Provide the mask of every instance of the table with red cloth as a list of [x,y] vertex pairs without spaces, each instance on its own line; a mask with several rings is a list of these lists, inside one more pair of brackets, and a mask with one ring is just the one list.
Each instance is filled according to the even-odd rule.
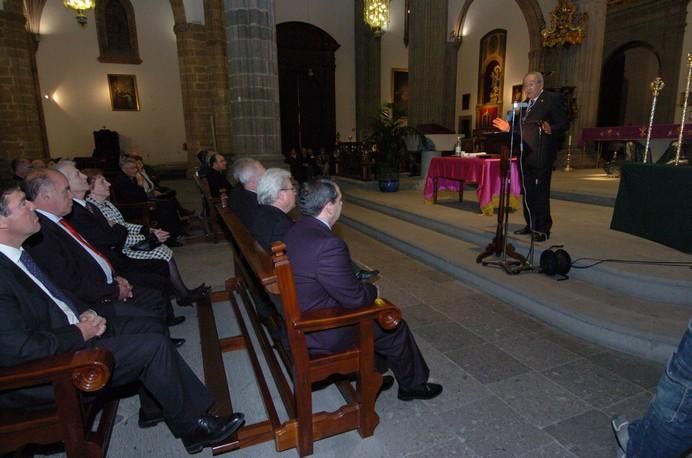
[[[485,215],[493,215],[494,209],[499,207],[501,176],[500,157],[460,157],[452,156],[450,157],[435,157],[431,161],[425,183],[424,198],[426,203],[436,203],[437,197],[440,191],[458,193],[460,202],[462,199],[464,182],[477,184],[477,194],[481,211]],[[509,196],[509,206],[516,210],[521,209],[521,187],[519,167],[516,158],[511,161],[511,184]]]

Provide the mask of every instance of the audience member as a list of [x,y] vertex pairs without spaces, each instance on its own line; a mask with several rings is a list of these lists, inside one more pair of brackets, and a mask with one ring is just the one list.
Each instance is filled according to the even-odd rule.
[[204,149],[198,152],[196,156],[200,164],[198,168],[198,172],[200,176],[206,176],[206,174],[209,169],[209,160],[211,155],[215,154],[216,152]]
[[[165,230],[171,234],[171,238],[166,243],[170,246],[181,246],[177,238],[183,235],[184,225],[179,216],[176,203],[170,200],[151,198],[144,190],[141,184],[143,179],[138,173],[138,166],[134,159],[125,158],[121,162],[121,170],[114,180],[112,191],[115,195],[117,203],[144,203],[152,200],[156,202],[156,218],[160,226]],[[132,215],[124,210],[126,217],[132,217]]]
[[233,188],[226,175],[227,163],[226,159],[221,153],[211,152],[209,159],[209,166],[206,173],[206,177],[212,197],[220,197],[220,189],[225,189],[229,195]]
[[108,199],[110,192],[110,184],[99,169],[87,169],[82,172],[87,176],[89,187],[89,193],[86,199],[87,205],[95,213],[101,214],[112,227],[121,226],[125,228],[127,232],[125,241],[122,250],[123,254],[134,259],[159,259],[167,262],[171,282],[175,291],[178,305],[187,306],[207,295],[210,289],[204,283],[191,290],[186,287],[178,268],[171,249],[163,244],[153,247],[148,250],[136,249],[132,247],[149,240],[151,245],[152,236],[160,243],[165,242],[170,235],[164,230],[157,228],[150,228],[137,224],[126,222],[119,210]]
[[293,221],[287,213],[295,208],[297,189],[291,179],[291,175],[288,171],[277,168],[269,168],[260,179],[257,186],[257,199],[260,206],[249,230],[257,242],[264,248],[266,252],[271,254],[271,244],[276,241],[283,240],[286,233],[293,225]]
[[28,160],[21,158],[16,158],[11,161],[11,166],[13,174],[13,178],[16,182],[20,182],[24,180],[25,176],[29,173],[30,169],[30,164]]
[[692,319],[689,320],[687,330],[683,335],[677,349],[671,357],[659,382],[654,396],[645,415],[642,419],[630,422],[619,416],[614,417],[611,424],[623,457],[632,458],[679,458],[692,450]]
[[259,161],[249,158],[242,158],[235,161],[233,165],[233,174],[234,178],[239,185],[234,186],[229,196],[229,207],[246,227],[250,227],[259,207],[257,199],[256,190],[258,181],[265,172],[265,168]]
[[[335,307],[356,308],[371,305],[378,296],[378,289],[372,284],[359,282],[352,268],[352,262],[347,245],[331,231],[340,216],[343,203],[339,187],[330,179],[320,178],[307,183],[301,189],[299,203],[303,216],[286,234],[285,241],[289,258],[293,267],[294,278],[298,300],[303,311]],[[380,371],[392,370],[399,385],[398,398],[402,400],[429,399],[436,397],[442,392],[442,386],[428,382],[429,369],[406,323],[403,319],[399,326],[391,331],[385,331],[374,321],[375,349],[377,366]],[[353,342],[353,330],[350,326],[333,330],[306,334],[306,342],[312,354],[328,354],[345,349]]]
[[46,162],[41,159],[36,159],[31,161],[31,168],[35,170],[37,169],[41,169],[46,168]]
[[294,179],[301,183],[305,181],[303,176],[303,172],[301,164],[301,160],[297,152],[295,147],[291,148],[291,149],[286,157],[285,162],[289,165],[289,169]]
[[[32,203],[27,201],[15,183],[0,183],[0,295],[2,303],[0,316],[0,366],[9,367],[40,358],[92,347],[106,348],[114,355],[115,364],[108,388],[139,382],[143,387],[140,391],[140,425],[144,427],[152,426],[165,420],[174,434],[181,439],[188,453],[195,453],[230,436],[244,424],[244,416],[240,413],[225,417],[212,416],[207,412],[215,400],[164,335],[161,325],[152,319],[100,315],[83,304],[75,301],[58,289],[22,247],[23,241],[42,230]],[[53,398],[52,387],[44,385],[37,387],[0,393],[0,407],[25,407],[34,403],[44,403]]]
[[[133,286],[126,278],[119,276],[105,256],[84,240],[63,218],[71,212],[73,203],[67,179],[57,171],[47,169],[31,172],[23,182],[22,186],[27,198],[32,201],[38,215],[41,230],[26,240],[24,246],[39,266],[59,288],[68,291],[83,302],[90,304],[100,313],[122,316],[140,316],[153,317],[165,322],[172,320],[170,324],[177,324],[183,321],[172,316],[172,310],[168,309],[169,302],[162,292],[142,286],[133,291]],[[183,344],[182,338],[175,343]]]

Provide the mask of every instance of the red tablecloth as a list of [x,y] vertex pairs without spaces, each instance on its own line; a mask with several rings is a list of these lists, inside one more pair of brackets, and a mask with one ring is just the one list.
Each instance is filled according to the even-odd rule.
[[[499,204],[501,180],[500,175],[500,158],[460,157],[435,157],[431,161],[425,183],[424,196],[426,203],[433,203],[434,186],[435,178],[437,178],[438,191],[451,191],[458,193],[463,184],[459,181],[478,184],[477,193],[481,211],[484,215],[492,215]],[[513,159],[511,169],[511,184],[509,204],[513,209],[521,209],[521,188],[519,168],[516,159]]]

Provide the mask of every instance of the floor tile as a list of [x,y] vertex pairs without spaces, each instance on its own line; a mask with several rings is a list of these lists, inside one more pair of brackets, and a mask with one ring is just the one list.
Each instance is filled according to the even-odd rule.
[[490,383],[495,382],[530,371],[530,369],[495,346],[491,344],[485,344],[452,351],[447,353],[450,359],[472,375],[482,383]]
[[602,409],[644,391],[642,387],[636,385],[609,371],[586,360],[579,360],[568,364],[543,371],[545,376],[564,387],[583,400],[589,403],[596,408]]
[[535,370],[540,370],[563,364],[581,358],[581,357],[542,337],[536,334],[529,334],[514,338],[501,340],[496,343],[497,346],[527,366]]
[[550,381],[539,373],[531,372],[511,377],[486,386],[516,412],[533,424],[542,428],[590,410],[591,406],[582,401],[565,389]]
[[414,305],[406,308],[403,317],[406,321],[411,329],[415,329],[435,323],[448,321],[447,317],[439,312],[436,311],[429,306],[424,304],[417,305]]
[[447,352],[471,345],[479,345],[484,343],[485,341],[476,335],[467,330],[455,322],[438,322],[430,325],[416,328],[416,334],[421,336],[427,340],[433,347],[442,352]]
[[587,458],[610,458],[616,456],[617,445],[610,427],[610,419],[601,412],[593,410],[548,427],[544,430],[557,439],[565,448],[578,457]]
[[594,363],[611,371],[647,389],[651,389],[656,386],[665,369],[665,364],[644,361],[639,358],[614,351],[607,351],[589,356],[588,359]]

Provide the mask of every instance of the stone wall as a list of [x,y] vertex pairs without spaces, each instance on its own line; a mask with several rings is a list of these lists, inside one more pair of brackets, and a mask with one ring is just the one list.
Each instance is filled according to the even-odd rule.
[[[32,37],[25,29],[25,21],[20,0],[5,0],[4,9],[0,9],[0,159],[10,159],[16,157],[36,158],[45,156],[41,118],[38,108],[33,72],[34,46]],[[3,174],[7,171],[2,169]]]

